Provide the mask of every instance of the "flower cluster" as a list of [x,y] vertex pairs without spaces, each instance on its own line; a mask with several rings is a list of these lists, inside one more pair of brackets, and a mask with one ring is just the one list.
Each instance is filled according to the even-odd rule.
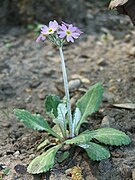
[[50,41],[51,41],[55,44],[59,46],[62,46],[66,39],[67,42],[71,42],[73,43],[75,38],[76,40],[82,33],[82,32],[79,28],[72,25],[73,24],[68,24],[64,22],[63,21],[61,25],[60,26],[56,20],[49,22],[49,26],[43,25],[42,24],[40,31],[41,29],[41,32],[36,41],[37,42],[39,42],[41,40],[43,41],[48,37]]

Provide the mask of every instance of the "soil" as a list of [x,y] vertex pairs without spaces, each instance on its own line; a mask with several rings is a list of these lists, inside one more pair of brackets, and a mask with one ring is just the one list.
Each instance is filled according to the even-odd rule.
[[[47,137],[47,133],[34,131],[27,128],[17,120],[13,113],[13,108],[23,108],[34,113],[40,113],[46,117],[44,113],[44,99],[47,94],[54,94],[63,96],[63,86],[59,54],[57,49],[48,42],[42,43],[35,43],[36,36],[33,31],[29,32],[22,27],[12,27],[4,35],[0,33],[0,76],[1,80],[0,85],[0,149],[0,173],[2,173],[5,166],[10,169],[8,175],[3,176],[3,180],[22,180],[43,179],[62,180],[71,179],[71,176],[66,173],[68,169],[78,166],[82,169],[82,178],[87,180],[91,179],[104,180],[124,180],[135,179],[135,105],[135,30],[127,16],[122,16],[118,15],[114,12],[107,11],[107,7],[94,7],[90,4],[88,7],[87,18],[87,25],[82,25],[82,30],[84,33],[80,39],[73,44],[67,45],[64,48],[65,59],[68,70],[69,81],[73,83],[71,90],[72,103],[92,85],[100,81],[104,87],[104,92],[103,101],[98,112],[88,119],[89,129],[95,129],[101,126],[109,126],[123,131],[132,138],[132,142],[129,146],[113,147],[109,147],[112,155],[109,159],[98,162],[89,160],[84,152],[77,153],[65,163],[57,164],[46,174],[34,176],[26,172],[26,168],[30,162],[40,152],[36,152],[35,147]],[[112,104],[126,104],[130,103],[129,108],[122,107],[120,108],[112,106]],[[81,80],[79,86],[75,83],[78,78]]]

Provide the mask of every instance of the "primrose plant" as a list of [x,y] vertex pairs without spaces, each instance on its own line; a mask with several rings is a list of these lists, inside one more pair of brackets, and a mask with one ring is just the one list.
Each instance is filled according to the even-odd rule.
[[[96,130],[85,130],[80,133],[80,128],[82,124],[87,122],[87,117],[98,110],[100,104],[102,99],[103,89],[102,84],[98,83],[90,87],[88,91],[77,101],[74,112],[72,113],[71,109],[69,91],[68,86],[68,82],[63,52],[62,48],[65,42],[72,42],[79,37],[82,33],[80,29],[70,24],[62,22],[60,26],[55,20],[49,22],[49,26],[43,25],[41,27],[41,32],[39,36],[35,42],[44,41],[47,39],[51,42],[58,47],[61,59],[61,64],[63,76],[64,85],[65,93],[65,97],[62,99],[55,95],[48,95],[45,100],[45,112],[52,120],[55,125],[51,128],[47,121],[39,114],[33,114],[23,109],[15,109],[14,112],[18,119],[23,122],[26,126],[35,130],[48,132],[52,137],[53,141],[47,139],[40,144],[37,148],[37,150],[44,149],[43,153],[32,160],[27,169],[28,173],[36,174],[45,172],[52,168],[57,157],[59,157],[58,161],[61,162],[68,158],[70,156],[71,148],[77,146],[78,146],[85,150],[90,159],[99,161],[110,157],[110,153],[105,145],[115,145],[113,146],[127,145],[131,142],[130,138],[124,132],[117,130],[113,128],[100,128]],[[66,145],[69,145],[70,149],[64,151],[60,150]],[[60,156],[55,156],[59,150]]]

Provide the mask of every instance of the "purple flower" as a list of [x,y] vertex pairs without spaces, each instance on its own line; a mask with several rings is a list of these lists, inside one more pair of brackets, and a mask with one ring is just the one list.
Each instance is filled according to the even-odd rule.
[[53,20],[55,21],[50,21],[49,23],[49,27],[45,25],[42,25],[41,29],[41,33],[36,40],[36,42],[39,42],[41,38],[42,42],[43,41],[46,39],[46,35],[53,34],[56,30],[57,32],[57,30],[59,26],[57,22],[58,21]]
[[46,35],[44,34],[40,34],[36,40],[36,42],[39,42],[41,38],[42,42],[43,41],[46,39]]
[[77,39],[80,35],[82,32],[78,29],[80,28],[75,27],[74,28],[72,24],[68,24],[63,22],[61,26],[59,26],[60,30],[58,32],[60,38],[62,38],[66,37],[67,42],[74,42],[74,39]]
[[[84,33],[77,27],[73,27],[75,28],[75,32],[78,32],[80,34]],[[73,24],[69,24],[62,21],[62,25],[63,24],[68,27],[70,27],[68,26]]]
[[41,28],[41,33],[46,34],[52,34],[57,30],[59,25],[58,25],[57,21],[53,20],[55,21],[50,21],[49,23],[49,27],[45,25],[44,24]]

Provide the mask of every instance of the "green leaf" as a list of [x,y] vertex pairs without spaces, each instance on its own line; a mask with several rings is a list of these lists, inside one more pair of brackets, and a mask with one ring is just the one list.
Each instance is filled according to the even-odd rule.
[[88,142],[87,144],[80,144],[79,146],[83,148],[83,150],[84,148],[90,158],[95,161],[95,160],[98,161],[109,158],[110,157],[110,153],[108,149],[107,148],[103,146],[92,142]]
[[[6,167],[3,171],[4,175],[6,175],[7,176],[10,172],[10,168]],[[1,176],[0,175],[0,177],[1,177]]]
[[41,149],[50,143],[48,139],[46,139],[46,140],[39,144],[37,148],[37,150],[40,150]]
[[94,131],[93,132],[93,138],[97,139],[100,142],[105,144],[119,146],[124,145],[128,145],[131,141],[130,137],[123,132],[115,129],[113,128],[100,128],[102,129],[98,129]]
[[90,139],[91,141],[93,137],[93,133],[90,132],[92,131],[86,131],[88,130],[85,131],[81,134],[71,139],[66,140],[65,143],[68,144],[75,144],[86,143],[90,141]]
[[88,115],[90,115],[98,110],[100,104],[102,99],[103,89],[102,85],[99,83],[98,83],[94,85],[85,93],[85,95],[81,97],[82,98],[78,100],[76,104],[79,109],[81,112],[82,117],[81,118],[75,130],[75,134],[78,134],[81,124],[85,122]]
[[57,108],[58,116],[52,121],[59,126],[62,133],[65,138],[66,136],[67,126],[67,122],[66,118],[67,110],[66,104],[62,103],[60,103]]
[[75,130],[77,125],[78,125],[79,122],[81,118],[81,113],[79,109],[80,108],[76,108],[74,113],[73,124],[73,129]]
[[15,114],[21,122],[22,122],[29,128],[36,130],[46,131],[52,135],[58,138],[59,139],[61,139],[61,137],[52,130],[49,125],[47,121],[39,114],[32,114],[29,112],[23,109],[14,109],[14,112]]
[[66,119],[67,109],[66,104],[61,103],[57,106],[59,107],[57,109],[58,115],[53,121],[55,122],[53,123],[60,124],[62,128],[65,128],[65,126],[67,123],[66,124]]
[[56,118],[58,116],[57,112],[57,108],[59,104],[61,101],[59,97],[54,95],[50,95],[46,97],[45,102],[45,112],[52,118]]
[[27,169],[28,172],[33,174],[37,174],[41,173],[46,172],[51,168],[53,167],[55,158],[57,152],[62,146],[63,145],[59,145],[55,146],[51,148],[42,154],[37,157],[33,160],[32,161],[29,165]]
[[61,163],[62,162],[69,157],[70,154],[69,151],[65,151],[64,153],[63,151],[58,159],[58,162]]
[[52,128],[54,132],[56,132],[62,139],[63,137],[63,136],[60,128],[56,123]]

